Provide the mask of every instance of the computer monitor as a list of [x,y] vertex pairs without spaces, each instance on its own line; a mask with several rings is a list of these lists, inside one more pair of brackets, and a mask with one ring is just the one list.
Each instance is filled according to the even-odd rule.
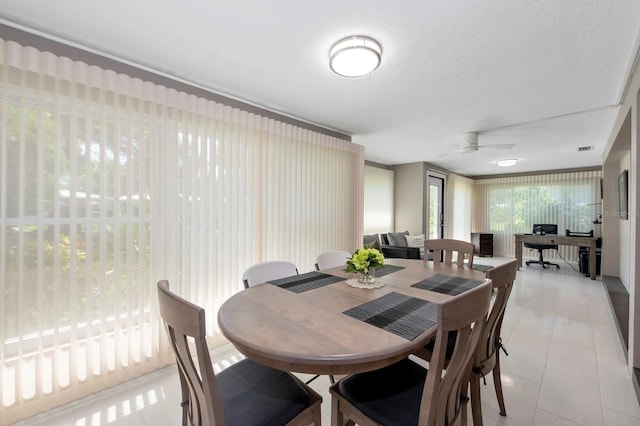
[[532,228],[533,235],[534,234],[538,235],[553,234],[557,234],[558,232],[558,228],[557,224],[534,224]]

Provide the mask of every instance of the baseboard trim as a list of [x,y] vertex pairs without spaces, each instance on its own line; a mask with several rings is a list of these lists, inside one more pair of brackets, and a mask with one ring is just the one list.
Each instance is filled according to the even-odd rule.
[[[624,355],[628,364],[629,313],[629,294],[619,278],[617,277],[602,275],[602,281],[605,288],[608,300],[614,316],[617,332],[624,349]],[[631,377],[637,400],[640,404],[640,369],[633,367]]]
[[629,294],[619,278],[617,277],[603,275],[602,279],[611,308],[614,315],[618,333],[624,348],[625,358],[628,357],[629,320]]
[[640,404],[640,369],[636,368],[633,368],[632,379],[633,384],[637,399]]

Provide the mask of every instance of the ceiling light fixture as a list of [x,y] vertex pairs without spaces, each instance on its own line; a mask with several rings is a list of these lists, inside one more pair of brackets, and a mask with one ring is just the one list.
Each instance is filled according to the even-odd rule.
[[516,165],[518,163],[518,159],[502,159],[496,161],[496,164],[501,167],[508,167]]
[[329,64],[331,69],[337,74],[346,77],[359,77],[370,73],[376,69],[381,64],[381,56],[382,50],[380,44],[374,39],[364,36],[351,36],[340,40],[331,47],[329,55]]

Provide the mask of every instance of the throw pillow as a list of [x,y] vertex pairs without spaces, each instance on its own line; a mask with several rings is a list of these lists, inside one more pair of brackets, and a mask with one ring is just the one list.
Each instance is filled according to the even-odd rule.
[[424,234],[420,234],[422,235],[410,236],[412,235],[407,235],[405,236],[406,242],[408,247],[413,247],[424,248],[425,237]]
[[405,237],[406,235],[410,235],[408,231],[404,231],[406,232],[392,233],[387,233],[388,241],[389,239],[389,244],[392,246],[407,247],[407,241]]
[[424,259],[424,246],[425,238],[424,234],[420,234],[422,235],[410,236],[412,235],[406,235],[405,238],[407,242],[408,247],[410,247],[419,248],[420,254],[421,259]]
[[379,239],[378,234],[372,234],[370,235],[364,235],[363,238],[363,246],[367,248],[374,248],[380,250],[381,248],[380,242]]

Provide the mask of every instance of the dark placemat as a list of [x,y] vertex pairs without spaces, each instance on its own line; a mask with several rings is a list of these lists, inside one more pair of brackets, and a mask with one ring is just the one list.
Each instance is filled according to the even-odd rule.
[[[375,276],[377,277],[381,277],[401,270],[406,268],[404,267],[394,265],[383,265],[382,268],[378,269],[375,270]],[[346,272],[346,268],[342,270]]]
[[378,277],[384,276],[398,271],[406,268],[403,267],[394,265],[383,265],[383,267],[375,271],[375,276]]
[[[472,267],[472,269],[479,270],[477,271],[485,272],[493,268],[495,266],[476,264],[475,263]],[[456,262],[453,262],[453,264],[456,264]]]
[[[474,263],[471,269],[476,269],[474,270],[482,272],[486,272],[490,269],[493,269],[493,266],[487,265],[479,265]],[[454,265],[458,263],[457,262],[453,262]],[[466,262],[463,266],[467,266]]]
[[455,296],[475,287],[483,283],[482,281],[474,280],[458,277],[449,276],[440,274],[437,274],[431,277],[412,285],[413,287]]
[[472,267],[472,269],[474,269],[478,270],[482,272],[485,272],[493,268],[495,266],[483,265],[477,264],[479,265],[474,264]]
[[437,322],[437,312],[438,304],[421,299],[393,292],[343,312],[345,314],[407,339],[412,340]]
[[311,272],[269,281],[269,283],[296,293],[301,293],[310,290],[318,288],[344,280],[344,278],[315,271]]

